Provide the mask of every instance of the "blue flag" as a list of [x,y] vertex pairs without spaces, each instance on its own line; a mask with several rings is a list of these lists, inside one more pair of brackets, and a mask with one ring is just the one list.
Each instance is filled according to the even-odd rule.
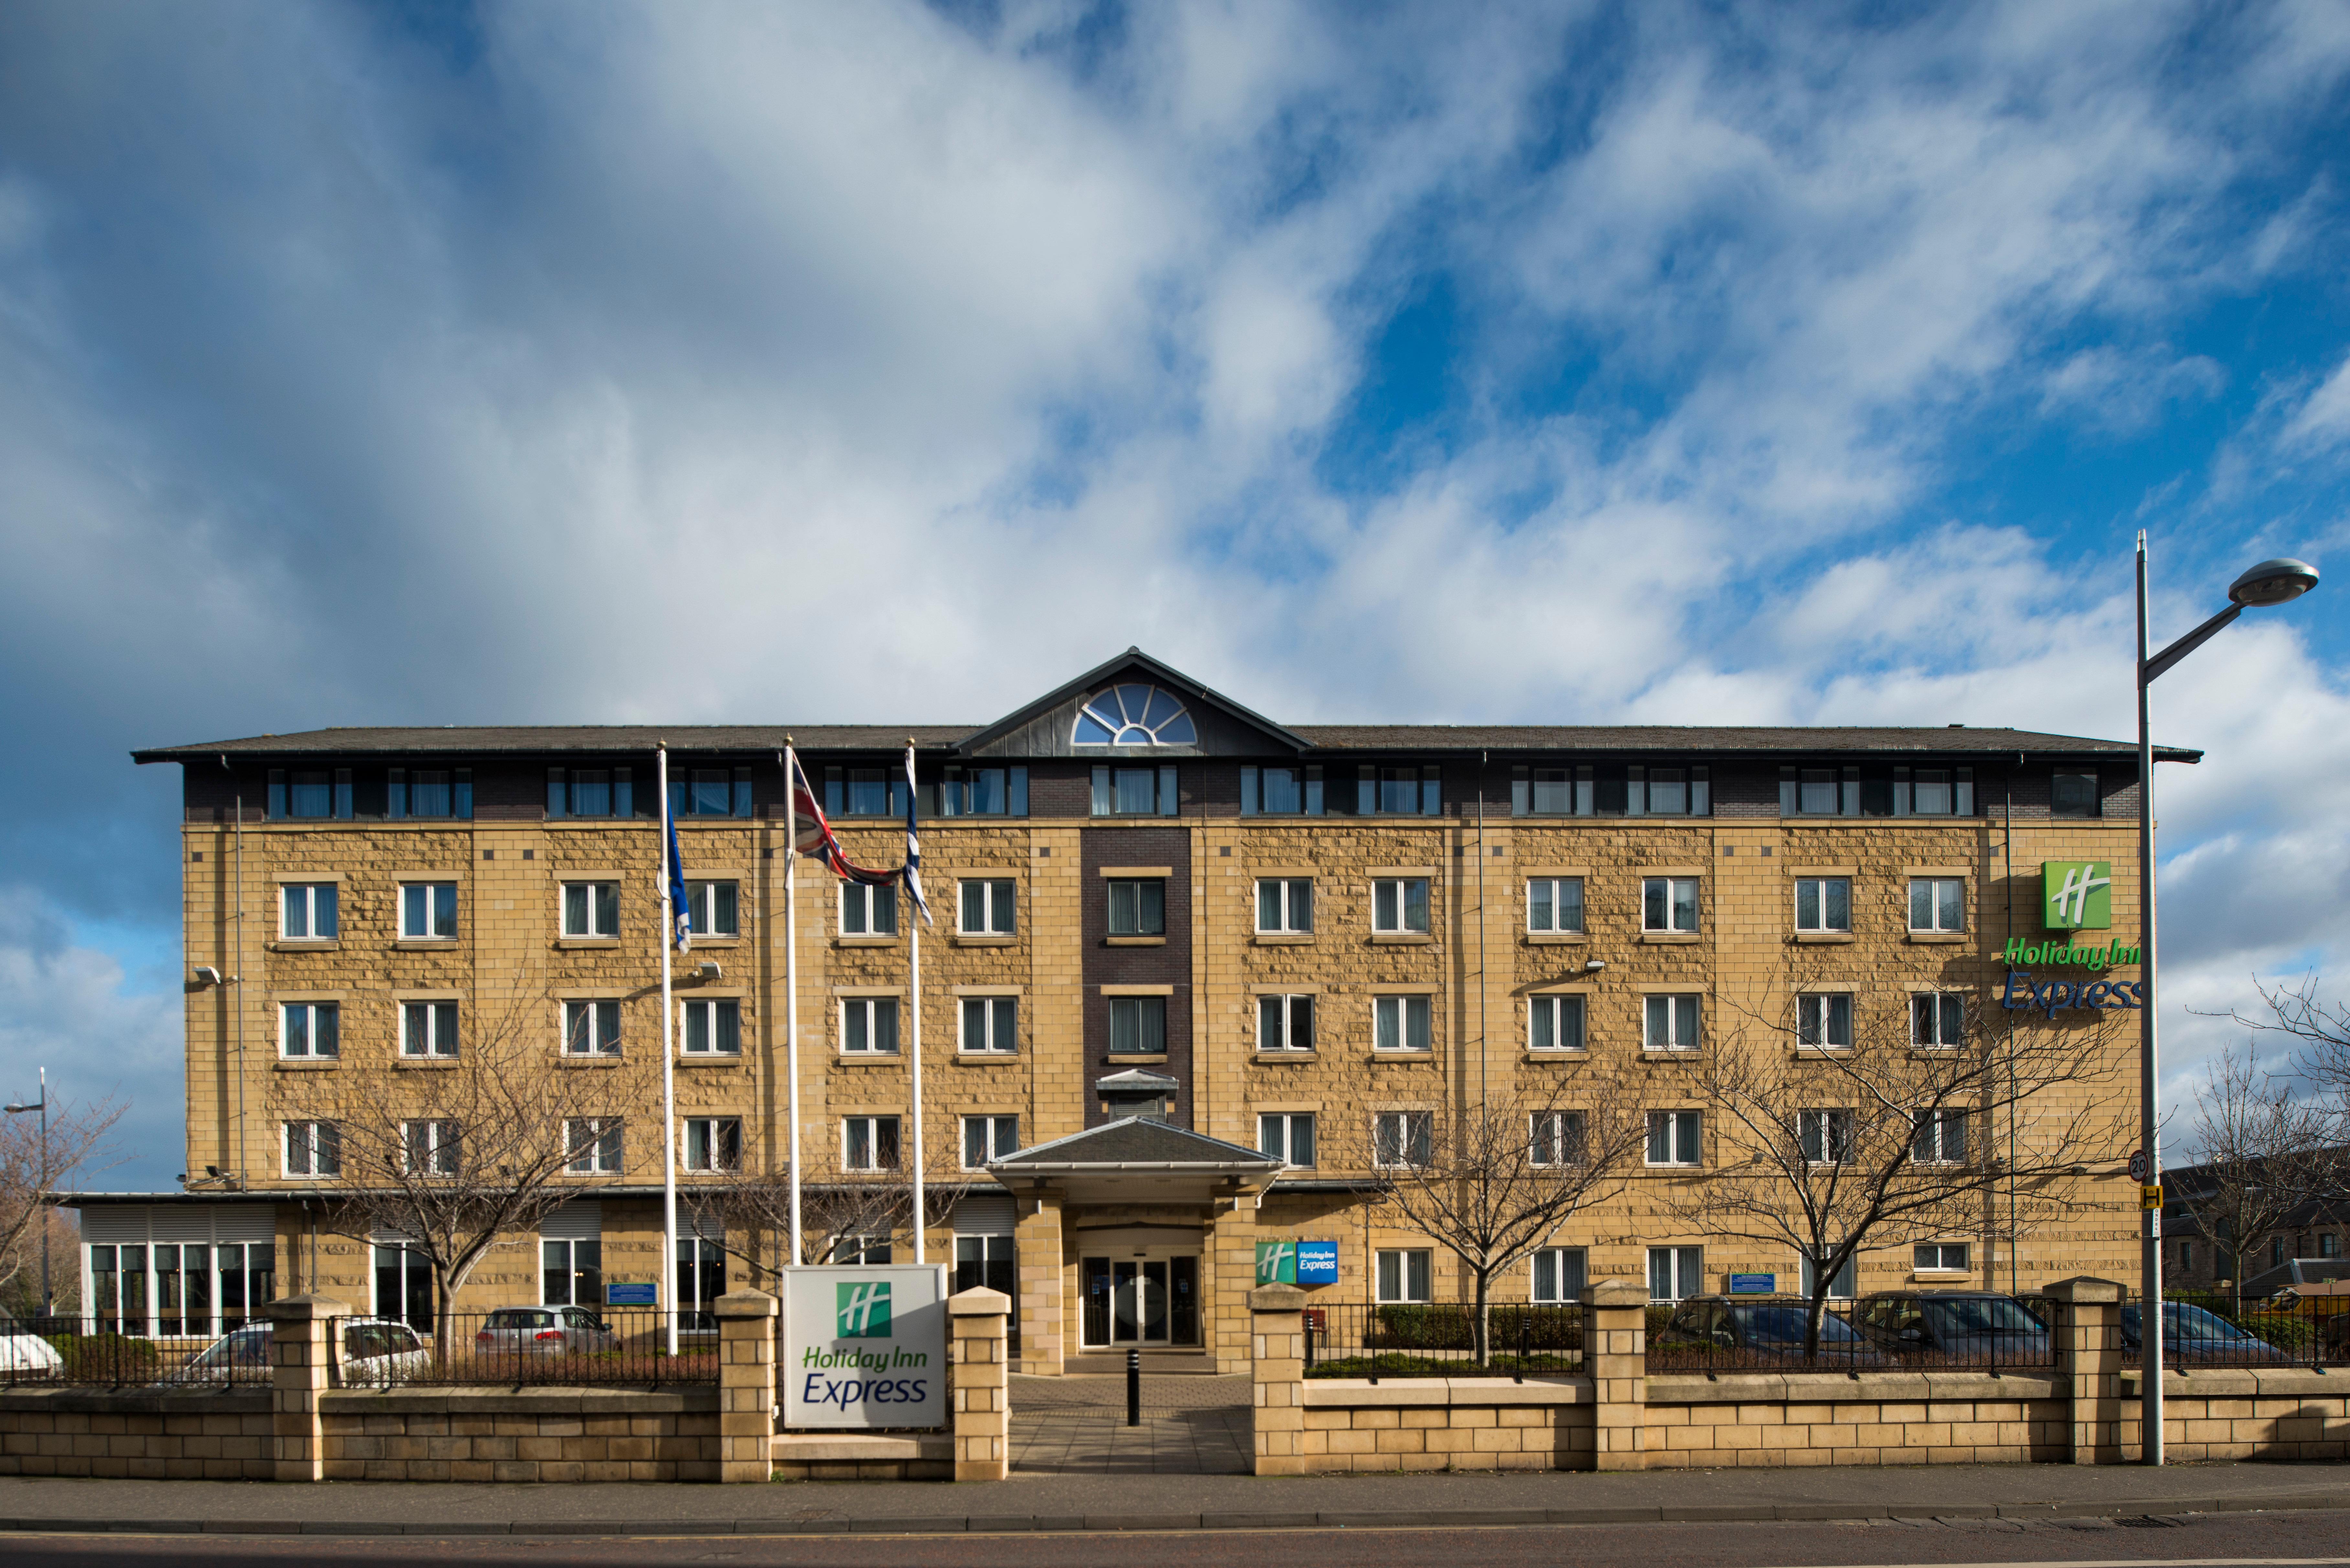
[[663,809],[665,837],[665,867],[674,927],[672,940],[678,952],[690,951],[691,914],[674,818],[670,815],[668,800],[664,799]]

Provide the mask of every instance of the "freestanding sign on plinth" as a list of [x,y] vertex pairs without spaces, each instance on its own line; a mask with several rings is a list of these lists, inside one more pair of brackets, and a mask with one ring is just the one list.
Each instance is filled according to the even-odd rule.
[[777,1378],[784,1426],[793,1428],[937,1428],[949,1425],[947,1270],[944,1265],[801,1267],[785,1271],[784,1348]]

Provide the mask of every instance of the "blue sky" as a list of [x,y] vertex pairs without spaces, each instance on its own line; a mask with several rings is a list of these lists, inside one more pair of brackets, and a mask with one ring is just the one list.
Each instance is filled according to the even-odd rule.
[[[2159,634],[2191,627],[2244,564],[2281,553],[2326,563],[2350,516],[2349,13],[2337,4],[1973,5],[45,5],[0,9],[0,639],[18,762],[0,781],[0,1089],[51,1064],[66,1095],[130,1096],[122,1183],[164,1183],[179,1167],[175,774],[128,764],[130,747],[339,722],[986,720],[1132,642],[1284,721],[1958,722],[2128,734],[2131,535],[2154,536]],[[2211,758],[2164,779],[2168,1040],[2175,1093],[2263,978],[2342,971],[2350,944],[2350,654],[2336,587],[2231,629],[2158,687],[2159,732]]]

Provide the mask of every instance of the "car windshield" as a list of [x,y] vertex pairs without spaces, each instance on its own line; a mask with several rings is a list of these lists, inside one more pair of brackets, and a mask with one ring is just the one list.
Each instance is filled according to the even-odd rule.
[[1938,1336],[1945,1340],[1994,1334],[2045,1335],[2045,1327],[2011,1299],[1996,1297],[1970,1297],[1954,1300],[1939,1300],[1924,1303],[1924,1309]]
[[[2165,1303],[2165,1334],[2175,1339],[2240,1341],[2254,1338],[2251,1334],[2204,1309],[2189,1303]],[[2124,1335],[2135,1341],[2142,1334],[2142,1303],[2134,1303],[2122,1306],[2119,1316]]]
[[[1800,1304],[1754,1304],[1734,1305],[1730,1309],[1751,1342],[1800,1345],[1804,1341],[1807,1309]],[[1846,1322],[1830,1312],[1822,1314],[1818,1338],[1823,1345],[1857,1342],[1857,1337]]]
[[202,1366],[218,1366],[226,1365],[251,1366],[265,1363],[268,1358],[270,1337],[266,1331],[244,1330],[230,1335],[213,1344],[197,1356],[193,1364]]
[[490,1314],[485,1323],[486,1327],[494,1329],[518,1329],[551,1326],[555,1321],[553,1313],[546,1311],[516,1309],[504,1309]]

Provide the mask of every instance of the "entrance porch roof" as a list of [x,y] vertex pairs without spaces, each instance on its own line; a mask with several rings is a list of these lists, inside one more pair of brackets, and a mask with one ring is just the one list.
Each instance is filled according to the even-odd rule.
[[985,1169],[1003,1186],[1017,1194],[1055,1191],[1073,1202],[1205,1204],[1221,1198],[1237,1198],[1263,1191],[1284,1168],[1282,1161],[1255,1150],[1157,1120],[1128,1116],[992,1161]]

